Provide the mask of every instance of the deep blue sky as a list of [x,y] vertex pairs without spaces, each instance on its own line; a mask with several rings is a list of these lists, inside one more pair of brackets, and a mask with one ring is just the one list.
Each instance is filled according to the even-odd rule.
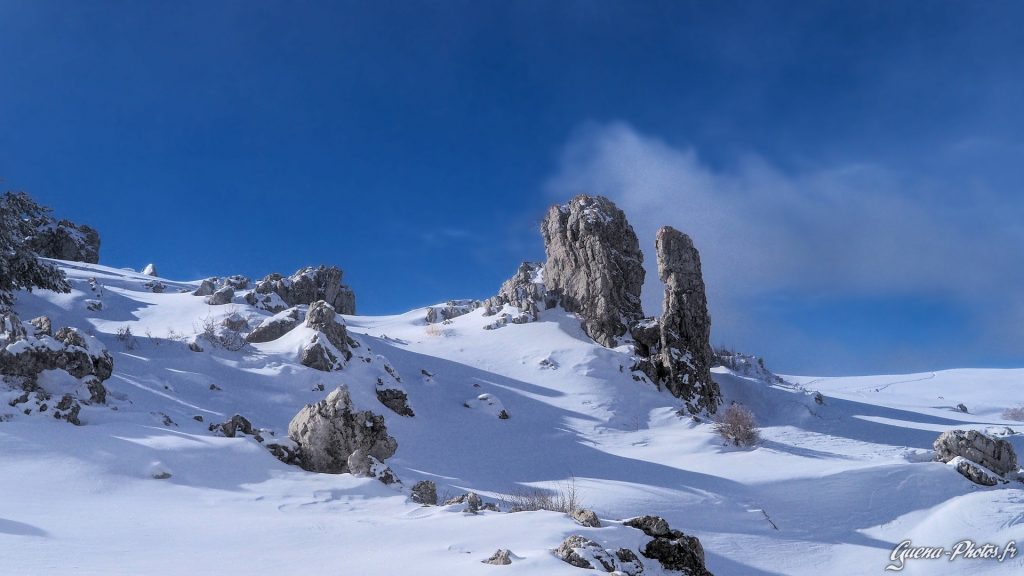
[[[1024,5],[1016,2],[252,2],[62,2],[0,0],[0,173],[5,188],[26,190],[63,216],[98,227],[103,237],[102,263],[139,268],[152,261],[167,278],[198,278],[213,274],[287,272],[311,263],[337,263],[356,292],[360,313],[396,312],[450,298],[490,296],[523,259],[541,259],[544,252],[536,226],[548,205],[581,190],[606,193],[627,207],[632,219],[691,227],[708,269],[716,341],[763,354],[780,371],[828,373],[916,370],[954,366],[1024,366],[1024,303],[1022,299],[1024,135]],[[775,247],[767,227],[743,244],[753,213],[773,212],[773,228],[808,232]],[[755,254],[746,267],[730,266],[738,253]],[[666,180],[650,182],[647,175],[665,168]],[[687,215],[709,210],[714,215],[692,222]],[[679,183],[699,174],[696,189]],[[976,242],[961,254],[947,248]]]

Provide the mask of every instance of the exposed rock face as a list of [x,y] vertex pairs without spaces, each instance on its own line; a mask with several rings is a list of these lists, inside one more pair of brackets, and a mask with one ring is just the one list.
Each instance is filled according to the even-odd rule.
[[250,343],[257,343],[273,341],[279,338],[299,325],[304,320],[304,313],[295,307],[279,312],[273,316],[264,320],[246,336],[246,341]]
[[384,405],[399,415],[409,417],[415,416],[414,411],[408,406],[408,396],[406,392],[402,390],[394,388],[384,388],[378,387],[376,393],[378,400]]
[[340,370],[352,355],[349,346],[346,328],[332,306],[323,301],[317,301],[311,305],[306,317],[306,327],[319,331],[301,350],[300,361],[303,365],[322,371]]
[[[52,337],[48,333],[49,322],[36,318],[35,323],[22,323],[16,315],[10,313],[0,317],[0,375],[27,391],[38,390],[38,376],[45,370],[63,370],[81,382],[90,403],[105,404],[107,392],[102,383],[111,376],[113,369],[113,358],[98,340],[69,327],[61,328]],[[77,419],[77,410],[74,415]]]
[[579,313],[584,331],[597,342],[607,347],[615,347],[630,325],[643,318],[640,296],[645,274],[642,255],[636,235],[621,210],[606,198],[581,195],[574,198],[566,205],[551,207],[542,225],[542,230],[547,258],[543,271],[543,279],[547,292],[557,299],[567,311]]
[[223,305],[231,303],[234,297],[234,290],[229,286],[225,286],[215,291],[213,294],[206,297],[206,303],[213,305]]
[[67,220],[57,221],[50,217],[46,216],[37,219],[33,224],[36,230],[35,234],[26,239],[28,247],[40,256],[57,259],[91,263],[99,263],[100,236],[96,230],[86,225],[77,225]]
[[721,400],[719,388],[710,377],[710,368],[713,362],[713,353],[709,343],[711,322],[708,312],[699,254],[688,236],[668,226],[659,229],[656,240],[656,248],[659,276],[665,284],[663,311],[660,323],[660,373],[668,390],[675,396],[684,400],[691,412],[715,412]]
[[[976,464],[1001,476],[1017,472],[1019,468],[1016,455],[1012,445],[1006,440],[994,438],[976,430],[950,430],[941,434],[934,443],[937,461],[949,463],[958,457],[968,462]],[[973,481],[984,476],[967,463],[957,461],[957,470]],[[986,482],[978,482],[987,485],[993,485]]]
[[[483,315],[488,316],[496,314],[501,307],[507,304],[519,308],[520,314],[515,317],[508,316],[509,320],[500,324],[504,325],[509,321],[516,324],[537,320],[541,309],[548,309],[553,307],[557,304],[557,300],[553,294],[548,293],[543,282],[543,263],[523,262],[515,275],[503,283],[497,295],[490,298],[484,303],[485,310]],[[490,329],[500,327],[494,324]]]
[[303,304],[312,304],[319,300],[327,301],[339,314],[355,314],[355,296],[351,289],[342,283],[343,273],[338,267],[305,267],[286,279],[277,273],[269,275],[255,285],[254,290],[245,296],[249,304],[269,311],[276,312],[292,306]]
[[298,445],[302,468],[310,471],[332,473],[343,473],[348,471],[348,458],[357,450],[361,450],[367,455],[382,461],[392,456],[397,449],[397,441],[388,435],[383,416],[367,411],[356,411],[353,407],[347,386],[341,386],[329,394],[325,400],[305,406],[291,421],[288,428],[289,437]]
[[614,552],[604,548],[597,543],[580,535],[575,535],[567,537],[554,552],[558,558],[571,565],[579,568],[592,569],[609,573],[614,572],[635,576],[643,573],[643,566],[634,553],[630,550],[622,548]]
[[411,498],[414,502],[426,505],[436,505],[438,501],[436,485],[433,481],[425,480],[415,483],[411,490]]
[[479,300],[453,300],[446,302],[445,306],[433,306],[428,308],[425,319],[427,323],[432,324],[449,320],[466,314],[482,306],[483,302]]

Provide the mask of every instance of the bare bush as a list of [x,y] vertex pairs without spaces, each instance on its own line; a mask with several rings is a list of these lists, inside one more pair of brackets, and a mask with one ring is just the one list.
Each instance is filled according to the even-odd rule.
[[533,511],[544,510],[566,513],[571,515],[583,507],[574,477],[554,489],[542,489],[536,488],[521,490],[501,497],[501,504],[511,512]]
[[246,345],[246,341],[238,331],[230,329],[222,325],[213,317],[208,315],[194,325],[195,330],[198,335],[212,344],[230,351],[241,351]]
[[1002,418],[1008,420],[1020,421],[1024,421],[1024,405],[1011,408],[1007,408],[1002,414]]
[[129,326],[125,325],[122,327],[117,329],[116,334],[117,340],[122,343],[126,350],[133,350],[137,347],[137,342]]
[[759,442],[759,433],[753,413],[749,410],[737,404],[731,404],[715,423],[715,430],[728,442],[735,446],[744,447],[751,446]]

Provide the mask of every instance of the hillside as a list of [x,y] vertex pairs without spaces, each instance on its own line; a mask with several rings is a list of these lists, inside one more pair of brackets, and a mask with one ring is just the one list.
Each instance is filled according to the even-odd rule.
[[[781,382],[743,376],[721,367],[711,370],[726,402],[738,401],[756,413],[763,441],[752,450],[725,446],[708,421],[680,412],[684,402],[631,373],[632,346],[602,347],[584,333],[576,316],[558,308],[542,312],[536,321],[484,330],[495,321],[481,307],[442,323],[426,324],[427,308],[385,317],[344,315],[354,355],[341,370],[326,372],[305,367],[297,358],[310,335],[303,326],[269,342],[223,347],[202,338],[203,331],[235,313],[253,327],[272,314],[246,303],[247,289],[236,290],[229,304],[213,305],[193,294],[201,282],[181,282],[85,263],[57,261],[72,285],[72,293],[19,292],[15,310],[22,320],[47,315],[55,326],[71,326],[98,339],[115,361],[105,404],[82,404],[79,427],[54,418],[31,403],[9,406],[20,393],[12,388],[2,393],[0,432],[0,542],[5,574],[334,574],[587,574],[551,554],[567,535],[581,534],[610,548],[643,546],[643,534],[618,522],[634,516],[654,513],[703,544],[708,571],[721,575],[814,574],[882,574],[892,548],[903,539],[947,547],[964,538],[999,544],[1024,540],[1024,491],[1017,482],[990,488],[974,485],[947,465],[931,461],[933,440],[945,429],[1019,426],[999,415],[1017,399],[1024,370],[956,370],[929,374],[840,378],[787,377]],[[356,408],[381,414],[399,449],[386,463],[402,481],[401,487],[347,474],[317,474],[279,461],[264,446],[287,436],[289,422],[304,405],[319,401],[339,385],[347,385]],[[602,519],[602,528],[584,528],[557,511],[463,513],[464,505],[424,507],[409,500],[409,488],[419,480],[435,481],[442,499],[472,490],[507,511],[510,496],[541,488],[572,492]],[[1004,561],[908,561],[905,574],[1019,574],[1024,557]],[[376,394],[378,379],[407,394],[412,417],[385,408]],[[209,427],[236,414],[245,416],[265,441],[246,435],[230,438]],[[49,371],[39,383],[56,398],[80,384],[60,371]],[[482,564],[499,547],[512,550],[511,566]],[[644,575],[661,574],[658,563],[646,561]],[[1024,446],[1021,434],[1007,436],[1019,452]]]

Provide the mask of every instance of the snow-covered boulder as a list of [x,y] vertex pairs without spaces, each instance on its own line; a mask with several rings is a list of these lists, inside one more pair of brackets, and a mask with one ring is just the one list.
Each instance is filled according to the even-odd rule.
[[349,472],[355,476],[362,477],[375,478],[386,485],[398,484],[401,485],[401,482],[395,473],[385,464],[376,458],[370,455],[363,449],[357,449],[347,458],[346,463]]
[[585,527],[601,528],[601,524],[600,519],[594,511],[589,509],[581,508],[571,512],[570,515],[577,523]]
[[264,320],[249,333],[246,337],[246,341],[250,343],[257,343],[273,341],[279,338],[293,329],[301,323],[305,317],[305,313],[298,308],[293,307],[279,312],[274,315]]
[[566,538],[554,552],[555,556],[567,563],[578,568],[591,569],[610,573],[612,572],[625,574],[632,576],[642,574],[643,570],[642,564],[635,554],[630,549],[620,548],[615,551],[606,549],[594,541],[580,535],[573,535]]
[[344,322],[336,313],[331,305],[323,301],[316,301],[311,305],[307,314],[305,323],[306,327],[317,331],[303,347],[300,354],[300,362],[308,367],[323,371],[341,370],[352,355],[349,346],[349,340]]
[[324,400],[306,406],[291,421],[288,428],[289,437],[298,445],[302,467],[310,471],[332,473],[343,473],[348,471],[348,458],[358,449],[380,461],[392,456],[398,448],[397,441],[389,435],[383,417],[370,411],[355,411],[347,386],[341,386],[329,394]]
[[487,559],[480,562],[492,565],[507,565],[511,564],[511,551],[507,549],[499,549]]
[[[971,462],[1000,476],[1015,473],[1019,470],[1017,458],[1012,444],[1005,440],[989,436],[977,430],[949,430],[941,434],[935,441],[933,445],[936,452],[936,460],[949,463],[958,458]],[[956,469],[973,481],[977,478],[981,478],[985,475],[976,471],[976,467],[971,467],[959,461]]]
[[215,291],[214,293],[205,298],[206,303],[212,305],[223,305],[231,303],[234,298],[234,289],[229,286],[224,286]]
[[710,572],[706,569],[704,552],[703,547],[698,538],[694,536],[689,536],[678,530],[672,529],[666,520],[659,516],[647,515],[626,520],[623,525],[639,529],[652,539],[641,551],[644,557],[656,560],[667,570],[679,571],[690,576],[710,576]]
[[148,276],[155,277],[159,276],[157,269],[154,263],[150,263],[145,266],[141,272],[141,274]]
[[196,290],[192,292],[193,295],[198,296],[210,296],[218,289],[215,283],[215,279],[204,279]]

